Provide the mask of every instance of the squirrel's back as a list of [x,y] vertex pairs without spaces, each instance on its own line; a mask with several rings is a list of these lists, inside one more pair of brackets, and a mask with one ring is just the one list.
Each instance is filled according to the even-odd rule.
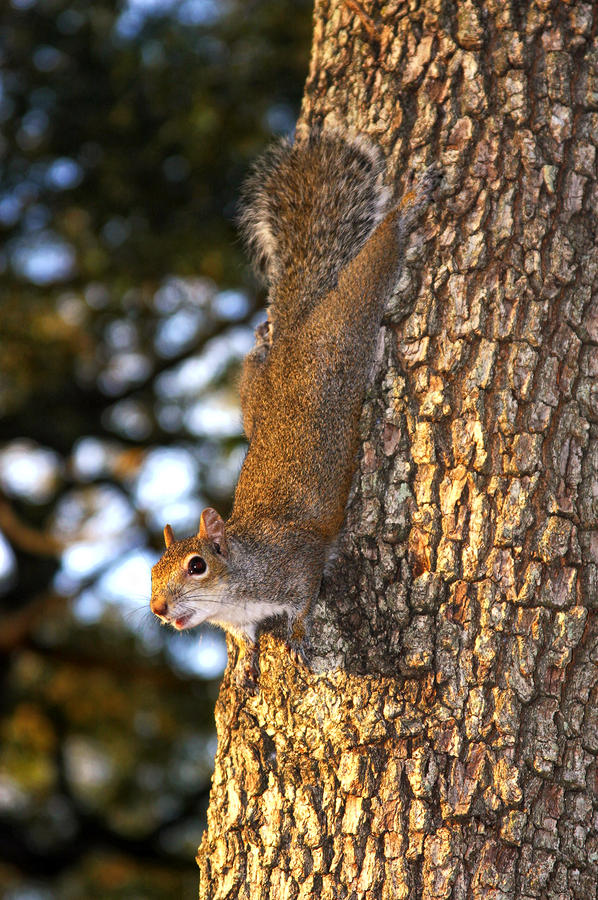
[[251,443],[239,477],[229,531],[245,534],[267,520],[277,523],[278,531],[289,525],[329,542],[340,528],[356,458],[359,416],[384,306],[395,284],[404,245],[399,209],[388,210],[388,191],[384,184],[385,165],[382,153],[365,139],[323,132],[293,145],[278,143],[255,168],[247,191],[243,218],[247,239],[269,282],[269,311],[271,327],[245,362],[241,388],[244,422]]
[[270,287],[270,301],[278,318],[286,312],[294,318],[309,311],[314,300],[335,286],[339,272],[356,255],[387,211],[390,192],[384,183],[385,162],[380,150],[361,135],[352,139],[334,132],[322,132],[291,145],[286,139],[275,144],[255,166],[244,190],[240,219],[241,228],[257,267],[264,275]]

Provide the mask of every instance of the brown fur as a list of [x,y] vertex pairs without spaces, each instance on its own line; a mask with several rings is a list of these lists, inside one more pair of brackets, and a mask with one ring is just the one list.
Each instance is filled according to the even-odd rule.
[[[213,557],[206,576],[192,581],[176,567],[189,551],[188,540],[172,545],[154,571],[156,604],[161,610],[175,580],[191,587],[190,600],[200,608],[202,617],[253,640],[261,623],[286,612],[291,642],[300,643],[310,603],[318,590],[328,549],[341,527],[357,454],[359,416],[384,308],[400,273],[404,246],[438,179],[431,169],[400,206],[383,215],[388,193],[382,178],[384,168],[381,154],[361,137],[352,141],[324,133],[292,146],[280,143],[257,166],[247,188],[242,218],[247,238],[270,282],[269,328],[259,330],[256,347],[245,362],[241,391],[245,428],[251,443],[237,484],[232,515],[226,524],[211,512],[206,521],[213,522],[214,535],[226,533],[224,556]],[[197,552],[207,559],[212,551],[209,529],[204,528],[199,537],[190,539]],[[176,609],[161,618],[173,620]]]

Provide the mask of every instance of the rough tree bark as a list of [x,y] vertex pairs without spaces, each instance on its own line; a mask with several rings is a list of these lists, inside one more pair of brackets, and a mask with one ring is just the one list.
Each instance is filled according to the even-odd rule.
[[324,586],[314,624],[314,673],[297,668],[273,636],[262,641],[260,694],[249,697],[226,674],[216,712],[219,744],[206,832],[198,856],[201,898],[352,898],[432,900],[443,898],[594,898],[598,891],[598,282],[596,147],[598,143],[598,5],[579,1],[317,0],[312,58],[300,127],[317,121],[367,132],[385,148],[396,179],[437,159],[445,170],[446,196],[415,239],[380,341],[379,365],[362,417],[363,449],[336,570]]

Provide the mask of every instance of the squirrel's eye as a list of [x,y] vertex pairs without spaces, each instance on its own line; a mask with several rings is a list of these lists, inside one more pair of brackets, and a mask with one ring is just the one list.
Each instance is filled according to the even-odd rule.
[[206,571],[207,567],[205,560],[199,556],[194,556],[189,559],[187,566],[187,570],[190,575],[201,575]]

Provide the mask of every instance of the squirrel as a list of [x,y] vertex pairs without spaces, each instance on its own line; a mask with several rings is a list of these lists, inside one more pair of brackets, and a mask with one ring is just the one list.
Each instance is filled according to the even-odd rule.
[[386,167],[382,152],[365,137],[313,131],[304,140],[277,142],[256,165],[244,189],[240,220],[246,241],[269,286],[268,321],[256,329],[256,344],[244,361],[240,387],[243,423],[249,446],[237,483],[231,516],[226,523],[212,507],[203,511],[197,535],[176,542],[169,524],[163,531],[167,550],[153,568],[151,610],[163,621],[181,630],[207,621],[219,625],[238,639],[248,660],[244,673],[249,682],[255,682],[259,633],[280,617],[286,616],[289,647],[296,659],[306,660],[306,620],[321,583],[327,555],[340,531],[357,458],[359,420],[384,310],[400,274],[406,243],[441,178],[432,166],[398,204],[392,204],[385,181]]

